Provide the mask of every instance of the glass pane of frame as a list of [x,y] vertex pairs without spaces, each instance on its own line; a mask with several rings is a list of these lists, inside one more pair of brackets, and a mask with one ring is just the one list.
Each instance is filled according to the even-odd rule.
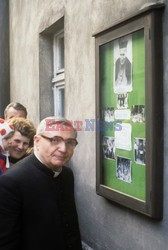
[[145,57],[144,34],[144,30],[142,29],[129,35],[121,37],[100,46],[100,96],[102,120],[106,123],[103,131],[101,131],[102,158],[102,167],[103,175],[102,184],[113,189],[133,197],[144,201],[145,199],[145,144],[146,137],[145,136]]

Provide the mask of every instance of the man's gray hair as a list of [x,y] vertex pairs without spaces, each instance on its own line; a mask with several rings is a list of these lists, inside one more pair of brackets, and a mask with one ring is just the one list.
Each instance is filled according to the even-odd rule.
[[27,116],[27,109],[21,104],[17,102],[11,102],[11,103],[7,105],[4,111],[4,117],[6,118],[8,110],[10,109],[8,108],[12,108],[11,107],[19,111],[23,111],[25,114],[25,119]]
[[52,117],[47,117],[42,120],[39,125],[38,125],[36,134],[39,135],[45,133],[43,132],[52,131],[73,131],[75,135],[76,138],[77,136],[77,132],[73,126],[71,122],[64,117],[50,116]]

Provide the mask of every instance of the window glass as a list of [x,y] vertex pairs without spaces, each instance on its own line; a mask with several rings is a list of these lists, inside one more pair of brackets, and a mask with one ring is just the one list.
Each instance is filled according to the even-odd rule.
[[64,116],[64,97],[65,81],[64,62],[64,34],[63,30],[54,35],[53,42],[53,54],[54,52],[53,59],[53,77],[52,82],[54,86],[53,87],[54,108],[54,115],[59,116]]
[[64,37],[62,37],[58,39],[58,47],[59,59],[58,70],[65,68],[64,67]]

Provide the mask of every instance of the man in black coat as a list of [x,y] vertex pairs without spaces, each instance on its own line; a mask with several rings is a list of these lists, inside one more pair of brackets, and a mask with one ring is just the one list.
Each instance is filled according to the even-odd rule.
[[74,250],[82,250],[77,214],[74,197],[74,178],[71,169],[64,166],[72,157],[74,149],[77,144],[76,136],[76,132],[70,123],[63,118],[58,120],[56,117],[48,117],[41,121],[38,127],[34,140],[34,154],[31,155],[20,161],[7,171],[4,175],[0,176],[0,250],[65,250],[71,249]]

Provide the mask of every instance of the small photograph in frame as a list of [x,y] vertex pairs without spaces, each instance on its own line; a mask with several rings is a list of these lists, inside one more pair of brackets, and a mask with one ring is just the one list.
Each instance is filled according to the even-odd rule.
[[115,141],[114,137],[112,137],[104,136],[102,140],[102,144],[103,156],[105,159],[115,160]]
[[132,35],[127,35],[115,40],[114,43],[114,93],[119,94],[128,92],[132,91]]
[[118,94],[117,97],[117,108],[120,109],[124,109],[128,108],[128,93],[123,94],[125,93],[121,94]]
[[116,176],[118,179],[128,183],[131,183],[132,178],[131,175],[131,160],[129,159],[117,156],[116,171]]
[[141,165],[145,165],[146,163],[146,140],[141,138],[134,138],[134,158],[136,163]]
[[114,120],[114,107],[106,107],[108,108],[104,108],[102,111],[102,117],[105,122],[113,122]]
[[142,123],[145,122],[145,106],[143,105],[133,105],[131,109],[131,120],[134,122],[138,122]]

